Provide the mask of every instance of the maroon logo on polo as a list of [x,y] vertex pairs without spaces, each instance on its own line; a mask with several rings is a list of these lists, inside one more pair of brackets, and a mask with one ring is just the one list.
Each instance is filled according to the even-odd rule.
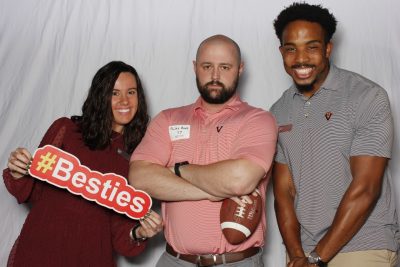
[[326,120],[330,120],[331,117],[333,113],[331,112],[326,112],[325,115]]

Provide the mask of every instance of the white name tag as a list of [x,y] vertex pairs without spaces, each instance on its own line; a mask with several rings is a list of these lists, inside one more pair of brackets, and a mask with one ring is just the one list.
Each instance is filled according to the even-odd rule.
[[172,142],[173,141],[180,140],[182,139],[186,139],[190,138],[190,125],[171,125],[173,126],[169,126],[169,134]]

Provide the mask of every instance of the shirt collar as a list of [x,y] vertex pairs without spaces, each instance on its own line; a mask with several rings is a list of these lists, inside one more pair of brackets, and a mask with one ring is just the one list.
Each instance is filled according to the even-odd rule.
[[[236,93],[223,107],[218,113],[224,110],[229,109],[234,110],[234,111],[238,110],[241,104],[243,103],[240,98],[238,94]],[[206,112],[207,111],[203,105],[204,101],[201,97],[199,97],[194,104],[193,108],[195,112],[196,111],[199,110],[199,109]]]
[[[332,63],[330,63],[330,67],[329,72],[325,80],[318,91],[317,92],[322,89],[325,90],[337,90],[338,86],[337,87],[338,83],[339,79],[338,80],[339,71],[337,67]],[[294,84],[291,85],[290,90],[292,91],[293,97],[296,95],[302,95],[298,90]]]

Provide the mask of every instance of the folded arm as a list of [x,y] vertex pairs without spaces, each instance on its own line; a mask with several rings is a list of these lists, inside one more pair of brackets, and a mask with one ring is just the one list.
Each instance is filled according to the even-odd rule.
[[146,161],[138,160],[130,162],[129,183],[137,189],[143,190],[155,198],[164,201],[179,201],[202,200],[206,199],[211,200],[218,200],[213,196],[177,176],[166,167]]
[[181,166],[180,170],[182,178],[195,186],[211,195],[223,198],[246,195],[254,191],[261,179],[265,176],[265,172],[263,168],[257,164],[247,159],[232,159],[230,160],[226,160],[211,164],[205,165],[197,165],[193,164]]

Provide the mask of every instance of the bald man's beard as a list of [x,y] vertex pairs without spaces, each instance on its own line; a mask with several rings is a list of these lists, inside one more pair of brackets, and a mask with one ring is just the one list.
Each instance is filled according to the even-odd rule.
[[[226,87],[226,85],[221,82],[217,81],[212,81],[205,84],[204,85],[200,84],[200,82],[196,76],[196,82],[198,90],[200,94],[204,101],[210,104],[222,104],[227,102],[236,92],[238,86],[239,80],[239,74],[230,87]],[[218,89],[209,89],[211,88],[207,87],[211,85],[216,85],[222,87]]]

